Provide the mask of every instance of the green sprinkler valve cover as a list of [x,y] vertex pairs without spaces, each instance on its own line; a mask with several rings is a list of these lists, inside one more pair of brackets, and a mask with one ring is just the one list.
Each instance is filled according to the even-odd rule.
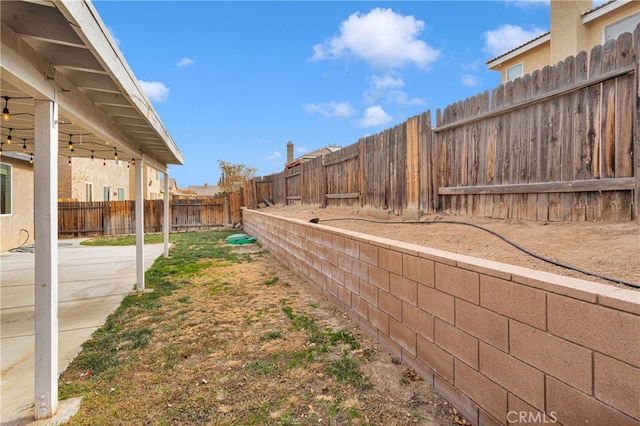
[[232,244],[245,244],[254,243],[257,239],[249,236],[245,234],[234,234],[225,238],[225,242]]

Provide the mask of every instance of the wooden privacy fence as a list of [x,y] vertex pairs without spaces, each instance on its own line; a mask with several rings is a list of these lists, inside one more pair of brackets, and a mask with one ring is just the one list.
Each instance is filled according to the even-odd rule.
[[[96,236],[105,235],[126,235],[135,233],[135,201],[112,201],[108,202],[58,202],[58,234],[62,238]],[[202,230],[221,228],[228,228],[241,221],[242,194],[235,192],[222,197],[190,199],[178,199],[170,200],[169,220],[172,232]],[[163,231],[164,216],[164,200],[144,200],[144,217],[145,233],[155,233]]]
[[243,188],[249,208],[257,208],[262,203],[284,205],[350,206],[367,209],[388,210],[400,215],[410,210],[425,213],[443,212],[476,216],[547,221],[622,221],[639,220],[640,188],[640,138],[638,134],[638,66],[640,59],[640,26],[633,34],[627,33],[612,41],[559,63],[499,86],[493,90],[448,106],[436,112],[436,127],[432,128],[429,110],[381,133],[360,139],[357,143],[276,174],[252,180]]

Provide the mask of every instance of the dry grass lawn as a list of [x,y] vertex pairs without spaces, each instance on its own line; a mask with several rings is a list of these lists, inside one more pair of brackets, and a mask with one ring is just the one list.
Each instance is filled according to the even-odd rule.
[[147,281],[153,292],[127,297],[121,306],[94,335],[61,377],[61,398],[83,396],[80,412],[71,419],[70,425],[367,425],[439,425],[468,424],[414,371],[391,356],[363,333],[343,314],[334,308],[310,286],[281,265],[258,244],[230,245],[223,240],[232,232],[208,232],[171,235],[175,245],[168,259],[159,258],[147,274]]

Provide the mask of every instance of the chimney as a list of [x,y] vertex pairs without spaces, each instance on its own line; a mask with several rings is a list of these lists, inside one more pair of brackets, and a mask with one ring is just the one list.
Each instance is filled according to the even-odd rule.
[[290,140],[287,144],[287,164],[290,164],[294,159],[293,154],[294,156],[294,146],[292,142]]

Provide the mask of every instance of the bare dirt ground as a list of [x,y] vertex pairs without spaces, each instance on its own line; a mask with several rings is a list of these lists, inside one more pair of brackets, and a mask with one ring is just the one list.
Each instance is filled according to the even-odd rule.
[[322,224],[447,251],[577,278],[614,285],[618,284],[543,261],[529,255],[488,232],[467,225],[446,223],[445,221],[467,222],[487,228],[531,252],[563,264],[599,275],[640,285],[640,226],[635,223],[609,223],[587,222],[567,223],[526,221],[446,215],[421,216],[420,221],[433,223],[428,224],[402,223],[402,218],[393,216],[384,221],[365,215],[357,209],[342,208],[314,209],[294,207],[269,207],[261,210],[274,214],[305,220],[318,218]]

